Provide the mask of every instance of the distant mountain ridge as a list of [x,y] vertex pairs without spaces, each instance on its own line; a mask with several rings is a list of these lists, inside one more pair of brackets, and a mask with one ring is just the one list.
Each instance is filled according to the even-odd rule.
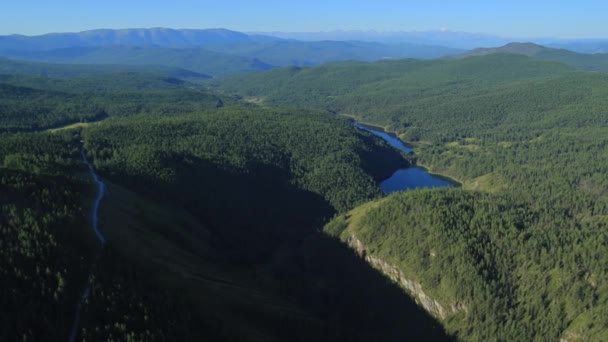
[[8,75],[23,75],[64,78],[76,77],[88,75],[137,73],[142,74],[159,74],[167,77],[181,79],[195,79],[202,80],[211,78],[211,76],[180,68],[176,68],[165,66],[125,65],[113,65],[111,64],[103,65],[42,63],[14,60],[0,57],[0,77]]
[[358,30],[337,30],[335,31],[311,32],[254,32],[254,34],[264,35],[288,39],[293,39],[307,41],[338,40],[336,41],[353,41],[376,42],[388,44],[393,44],[404,43],[441,46],[456,49],[470,49],[482,46],[500,46],[512,41],[512,39],[486,34],[482,34],[462,32],[447,30],[423,31],[382,31],[370,30],[366,31]]
[[490,54],[501,53],[507,53],[525,55],[529,57],[534,57],[544,52],[557,50],[540,45],[532,43],[521,43],[513,42],[500,47],[494,48],[477,48],[467,52],[462,55],[467,57],[470,56],[481,56]]
[[[130,28],[117,30],[107,29],[92,30],[74,33],[53,33],[36,36],[13,35],[0,37],[0,57],[37,62],[71,64],[100,64],[161,66],[185,69],[198,73],[215,76],[261,71],[288,66],[312,66],[348,60],[370,62],[385,59],[434,59],[449,56],[464,57],[500,53],[507,53],[560,62],[583,70],[594,71],[608,71],[608,54],[583,54],[561,49],[555,49],[533,43],[510,43],[504,38],[489,35],[450,31],[446,30],[422,32],[342,31],[310,33],[289,33],[249,34],[220,28],[213,29]],[[473,50],[467,51],[456,46],[476,46]],[[485,49],[478,46],[490,46]]]
[[534,58],[559,62],[584,70],[591,71],[608,72],[608,54],[587,54],[579,53],[563,49],[555,49],[532,43],[510,43],[497,48],[477,48],[460,55],[454,56],[456,58],[462,58],[474,56],[482,56],[501,53],[523,55]]
[[431,45],[408,43],[394,44],[365,41],[304,41],[237,32],[225,29],[172,29],[162,28],[136,29],[115,30],[105,29],[85,31],[76,33],[54,33],[36,36],[13,35],[9,36],[0,36],[0,57],[21,60],[48,63],[77,64],[102,64],[127,65],[165,66],[190,70],[195,72],[215,76],[268,70],[273,68],[287,66],[314,66],[326,63],[346,60],[367,61],[374,61],[382,59],[401,59],[405,58],[432,59],[460,53],[465,50]]
[[0,51],[21,50],[49,50],[80,46],[85,46],[89,47],[113,45],[138,46],[181,47],[189,47],[240,42],[265,42],[279,40],[279,38],[256,35],[250,35],[225,29],[180,29],[158,28],[136,28],[132,29],[101,29],[85,31],[74,33],[52,33],[35,36],[14,35],[6,36],[0,36]]
[[275,67],[255,58],[243,57],[236,55],[224,54],[199,48],[167,48],[152,46],[134,46],[113,45],[109,46],[89,47],[72,47],[46,51],[20,51],[3,53],[6,57],[22,60],[49,63],[72,64],[90,64],[135,65],[162,66],[186,69],[199,73],[217,76],[226,74],[247,72],[268,70]]

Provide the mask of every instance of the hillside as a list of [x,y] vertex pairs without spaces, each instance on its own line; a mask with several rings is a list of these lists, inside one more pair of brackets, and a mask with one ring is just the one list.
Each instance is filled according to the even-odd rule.
[[103,46],[101,47],[70,47],[61,49],[44,51],[17,51],[2,53],[7,57],[24,60],[49,63],[70,64],[97,64],[101,65],[110,64],[117,65],[160,66],[186,69],[193,72],[211,75],[223,75],[272,69],[272,66],[253,58],[243,57],[218,53],[199,48],[170,48],[130,46]]
[[492,54],[503,53],[523,55],[540,59],[554,61],[566,64],[583,70],[604,72],[608,71],[608,54],[600,53],[591,54],[579,53],[563,49],[554,49],[531,43],[511,43],[504,46],[496,48],[483,48],[475,49],[458,56],[460,58],[464,58],[472,56],[483,56]]
[[[204,91],[184,81],[146,73],[108,73],[76,77],[55,79],[36,76],[6,75],[0,76],[0,115],[1,121],[0,132],[31,131],[54,128],[76,123],[95,122],[106,118],[139,115],[179,115],[223,106],[225,102],[217,96]],[[226,104],[232,100],[225,98]]]
[[[231,77],[213,83],[222,90],[243,96],[263,99],[268,104],[314,107],[336,113],[351,114],[365,122],[387,127],[389,131],[394,131],[405,134],[407,140],[433,140],[450,141],[456,137],[466,135],[480,127],[495,127],[505,120],[502,104],[506,107],[525,106],[525,103],[511,101],[514,96],[523,96],[521,89],[526,86],[533,87],[536,82],[562,77],[569,80],[575,71],[562,64],[538,60],[523,56],[499,54],[458,60],[441,60],[425,61],[409,60],[368,63],[339,63],[313,68],[286,68],[253,75]],[[541,98],[549,106],[555,106],[553,99],[564,103],[567,98]],[[427,129],[431,123],[435,130]],[[577,96],[573,93],[566,96]]]
[[275,66],[313,66],[331,62],[352,60],[361,61],[374,61],[384,59],[395,59],[408,58],[429,59],[438,58],[457,53],[462,50],[446,48],[441,46],[430,46],[419,44],[385,44],[373,42],[345,41],[329,41],[305,42],[290,40],[281,40],[262,44],[258,43],[244,42],[211,46],[207,47],[207,49],[223,53],[244,56],[251,58],[256,58]]
[[[211,45],[203,48],[193,47],[171,48],[144,46],[124,46],[112,45],[96,47],[72,47],[41,51],[16,51],[0,52],[0,54],[10,58],[38,62],[68,64],[74,65],[73,70],[77,72],[79,64],[100,65],[110,64],[130,67],[135,66],[141,69],[157,67],[186,69],[192,72],[219,76],[223,75],[268,70],[275,67],[292,65],[311,66],[337,61],[349,60],[372,61],[384,59],[417,58],[425,59],[442,57],[460,52],[459,50],[411,44],[387,45],[376,43],[327,41],[321,42],[280,41],[265,43],[248,41],[229,44]],[[21,64],[16,70],[27,69]]]
[[183,69],[171,67],[157,66],[127,65],[95,65],[44,63],[40,63],[4,58],[0,58],[0,74],[9,75],[31,75],[55,78],[85,76],[89,76],[99,74],[122,73],[155,73],[169,77],[193,80],[202,80],[210,78],[210,76]]
[[459,53],[463,50],[421,43],[387,43],[352,41],[336,41],[326,40],[314,42],[281,39],[274,37],[236,32],[223,29],[191,30],[178,30],[159,28],[146,29],[97,30],[74,33],[57,33],[38,36],[0,36],[0,55],[8,58],[50,63],[77,64],[109,64],[145,66],[159,66],[181,68],[194,72],[216,76],[266,70],[276,67],[293,65],[302,66],[312,66],[330,62],[347,60],[370,61],[385,59],[414,58],[431,59]]
[[269,104],[290,104],[294,106],[311,106],[331,112],[352,115],[364,122],[382,126],[415,145],[416,162],[435,172],[456,178],[463,183],[463,188],[407,192],[369,203],[338,217],[326,227],[326,232],[337,236],[412,295],[452,333],[464,340],[607,339],[608,328],[604,319],[608,301],[604,249],[606,232],[608,165],[600,156],[606,155],[608,78],[605,74],[579,71],[560,63],[512,54],[491,54],[455,60],[425,61],[387,61],[375,63],[339,63],[313,68],[289,68],[238,78],[229,78],[218,85],[222,89]]
[[[357,129],[347,120],[308,110],[273,109],[235,103],[230,98],[177,84],[172,88],[155,74],[113,73],[54,79],[38,76],[2,75],[2,131],[0,137],[0,236],[6,262],[0,269],[3,317],[0,339],[65,339],[74,324],[75,311],[81,313],[76,329],[77,339],[197,340],[201,339],[271,341],[339,340],[360,341],[378,337],[392,341],[424,337],[448,340],[442,328],[398,289],[339,243],[321,233],[322,225],[336,214],[382,195],[376,183],[407,163],[403,156],[373,135]],[[107,242],[100,247],[89,225],[93,189],[83,161],[82,146],[108,189],[100,204],[100,230]],[[105,115],[96,122],[44,130],[86,114],[88,109],[103,109]],[[77,311],[87,280],[91,285],[90,295]],[[18,126],[22,132],[9,134]]]
[[72,47],[93,47],[119,45],[130,46],[188,47],[201,46],[216,44],[224,44],[247,41],[262,41],[277,40],[277,38],[255,35],[250,35],[225,29],[184,29],[180,30],[165,28],[135,28],[114,30],[108,29],[91,30],[87,31],[70,33],[53,33],[36,36],[13,35],[5,36],[0,36],[0,51],[39,51],[60,49]]

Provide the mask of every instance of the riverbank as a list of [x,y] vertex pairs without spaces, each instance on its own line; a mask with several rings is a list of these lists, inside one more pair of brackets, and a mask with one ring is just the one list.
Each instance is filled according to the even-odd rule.
[[[363,126],[373,129],[381,131],[397,138],[399,138],[396,132],[389,131],[384,128],[384,127],[365,122],[361,121],[360,118],[357,117],[353,115],[345,114],[337,114],[351,119]],[[404,144],[408,144],[406,143],[404,142]]]
[[435,172],[434,172],[430,166],[423,164],[421,164],[417,162],[414,166],[419,167],[425,169],[429,174],[439,178],[441,178],[452,183],[453,183],[459,187],[463,187],[466,185],[466,181],[462,180],[459,179],[452,176]]
[[[396,146],[384,137],[375,133],[394,147],[404,152],[409,153],[413,152],[413,149],[416,145],[406,142],[400,139],[396,132],[390,132],[379,126],[361,122],[356,120],[355,116],[344,114],[339,114],[350,118],[357,125],[368,131],[373,130],[379,133],[383,133],[389,136],[393,139],[398,140],[403,146],[403,147]],[[458,187],[462,187],[466,184],[464,181],[456,178],[449,175],[433,172],[430,166],[422,164],[416,163],[411,165],[413,167],[417,167],[422,169],[431,176],[435,177],[450,183]],[[402,148],[404,147],[408,150]]]

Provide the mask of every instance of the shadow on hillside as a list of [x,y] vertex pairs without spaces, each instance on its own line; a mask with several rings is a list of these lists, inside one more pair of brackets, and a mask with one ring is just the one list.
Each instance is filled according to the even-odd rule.
[[[264,292],[272,293],[297,307],[297,312],[275,310],[269,312],[262,308],[266,302],[234,304],[234,298],[225,298],[227,307],[232,307],[240,316],[247,315],[249,322],[262,335],[271,336],[278,340],[301,341],[364,341],[449,340],[439,323],[417,306],[409,296],[359,257],[343,243],[321,232],[324,223],[336,213],[321,195],[295,188],[285,171],[279,168],[260,164],[246,166],[247,171],[221,168],[210,162],[188,156],[174,155],[164,160],[162,164],[171,165],[177,173],[172,184],[151,184],[142,180],[131,179],[127,183],[142,193],[164,199],[171,198],[197,217],[211,232],[212,245],[218,252],[218,262],[242,269],[244,274],[250,274],[252,269],[258,270],[260,277],[270,280],[258,284]],[[218,334],[228,333],[232,322],[227,317],[216,317],[220,322]],[[248,282],[243,287],[256,287]],[[249,340],[248,336],[241,336],[245,340]]]

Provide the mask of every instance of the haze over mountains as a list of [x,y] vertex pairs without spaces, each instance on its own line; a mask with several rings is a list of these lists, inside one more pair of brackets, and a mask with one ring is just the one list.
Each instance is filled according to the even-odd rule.
[[503,46],[495,48],[478,48],[457,56],[455,58],[462,58],[474,56],[482,56],[500,53],[522,55],[539,59],[554,61],[569,65],[583,70],[592,71],[608,71],[608,54],[599,53],[595,54],[590,54],[578,53],[564,49],[556,49],[546,47],[532,43],[510,43]]
[[375,42],[343,41],[301,41],[264,35],[248,34],[222,29],[188,30],[179,30],[160,28],[145,29],[95,30],[76,33],[55,33],[38,36],[13,35],[0,37],[0,55],[9,58],[41,62],[91,64],[159,65],[181,67],[205,74],[217,75],[266,70],[287,65],[311,66],[334,61],[349,60],[371,61],[387,58],[418,58],[422,59],[435,58],[462,52],[458,49],[403,42],[390,44]]
[[488,34],[461,32],[443,29],[432,31],[381,31],[371,30],[367,31],[353,30],[326,31],[320,32],[256,32],[255,34],[307,41],[329,40],[379,42],[388,44],[405,42],[417,44],[425,44],[467,50],[483,47],[498,47],[516,41],[526,41],[555,48],[561,48],[583,53],[603,53],[608,52],[608,39],[571,39],[516,37],[502,37]]
[[[314,66],[331,62],[350,60],[361,61],[373,61],[385,59],[432,59],[457,55],[466,56],[499,52],[520,54],[559,61],[588,70],[605,70],[605,55],[581,55],[574,52],[562,50],[552,50],[535,45],[526,46],[509,44],[513,40],[490,35],[447,31],[409,32],[343,31],[308,33],[290,33],[280,32],[247,34],[224,29],[179,29],[157,28],[137,29],[105,29],[93,30],[74,33],[53,33],[37,36],[12,35],[0,37],[0,57],[34,62],[70,64],[107,64],[129,66],[151,65],[185,69],[199,74],[217,76],[267,70],[288,66]],[[551,46],[570,46],[583,53],[607,51],[608,43],[601,40],[583,40],[577,41],[539,40]],[[495,48],[506,44],[510,45],[496,50],[468,50],[481,47]]]
[[[0,341],[28,340],[247,341],[608,341],[608,73],[608,58],[602,40],[512,39],[444,30],[429,32],[398,32],[242,33],[223,29],[185,30],[154,28],[55,33],[32,37],[17,35],[0,37],[0,256]],[[422,169],[459,186],[429,189],[420,179],[388,190],[383,186],[402,171]],[[408,149],[392,148],[401,139]]]

